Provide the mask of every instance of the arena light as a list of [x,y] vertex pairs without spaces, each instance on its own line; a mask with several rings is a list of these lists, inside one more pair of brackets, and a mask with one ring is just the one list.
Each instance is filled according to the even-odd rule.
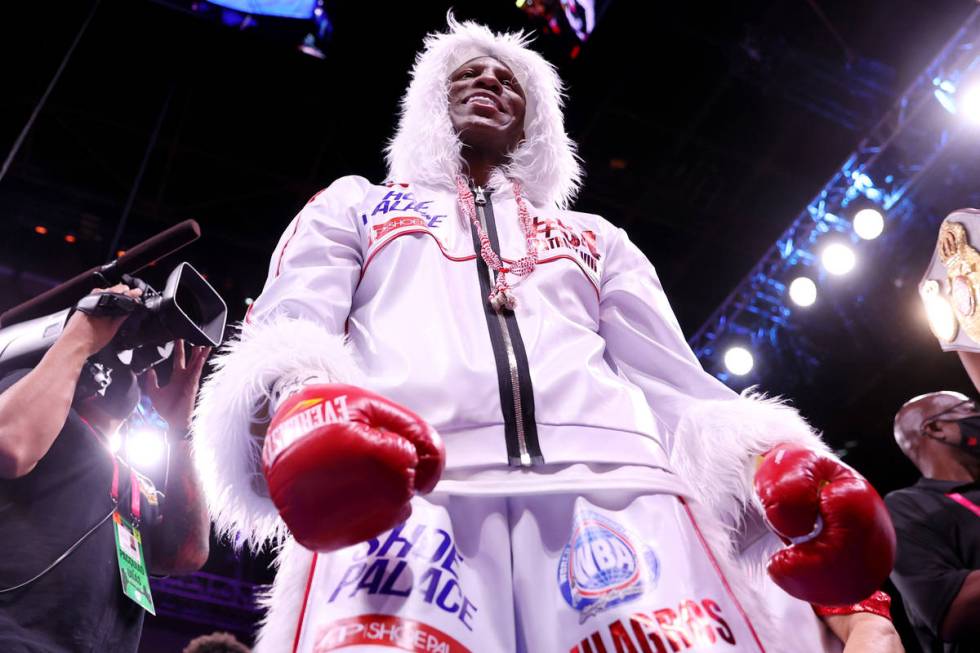
[[856,263],[856,257],[854,251],[849,247],[841,243],[832,243],[824,248],[821,254],[821,261],[825,269],[831,274],[838,276],[845,275],[853,269]]
[[146,469],[155,466],[162,458],[165,452],[165,444],[162,433],[158,430],[146,427],[142,427],[132,431],[127,435],[125,447],[126,451],[126,457],[130,464],[137,468]]
[[116,454],[121,447],[122,443],[122,437],[118,429],[108,436],[108,440],[107,445],[111,453]]
[[724,363],[727,370],[732,374],[739,376],[743,376],[749,373],[753,369],[754,363],[754,358],[750,351],[743,347],[739,346],[733,346],[726,351],[724,355]]
[[957,103],[957,112],[965,119],[969,122],[975,125],[980,125],[980,82],[977,82],[963,90],[962,95]]
[[210,3],[240,12],[247,15],[266,15],[284,18],[307,19],[313,17],[315,8],[317,4],[316,0],[209,0]]
[[856,234],[861,238],[865,240],[871,240],[877,238],[883,232],[884,222],[883,215],[877,209],[871,208],[864,208],[856,213],[853,219],[853,227]]
[[811,306],[815,302],[817,295],[817,288],[815,283],[808,277],[798,277],[792,281],[789,287],[789,291],[790,299],[797,305],[803,307]]

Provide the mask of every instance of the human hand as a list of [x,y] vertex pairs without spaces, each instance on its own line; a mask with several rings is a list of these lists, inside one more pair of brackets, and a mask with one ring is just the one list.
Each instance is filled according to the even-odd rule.
[[904,653],[904,649],[899,636],[891,621],[879,615],[865,612],[858,612],[853,614],[843,615],[836,615],[824,617],[826,624],[844,644],[844,653]]
[[[81,347],[86,358],[97,353],[110,343],[128,316],[97,316],[86,314],[79,310],[70,317],[60,338],[74,343]],[[134,298],[139,298],[142,294],[142,290],[138,288],[131,288],[124,284],[117,284],[109,288],[101,289],[95,289],[89,294],[113,293],[125,295]]]
[[160,387],[156,371],[152,368],[146,372],[144,391],[150,399],[155,409],[174,431],[183,431],[189,429],[191,416],[204,364],[211,351],[211,346],[191,347],[190,356],[186,355],[184,340],[180,339],[175,342],[173,356],[173,367],[168,385]]

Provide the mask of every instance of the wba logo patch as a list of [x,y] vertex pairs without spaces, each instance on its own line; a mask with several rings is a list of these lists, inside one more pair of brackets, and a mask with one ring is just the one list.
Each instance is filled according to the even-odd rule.
[[581,613],[581,621],[608,608],[639,598],[648,588],[656,585],[659,577],[659,561],[652,549],[646,547],[623,527],[607,517],[593,512],[584,512],[576,515],[571,537],[564,549],[559,562],[557,578],[562,595],[568,604]]

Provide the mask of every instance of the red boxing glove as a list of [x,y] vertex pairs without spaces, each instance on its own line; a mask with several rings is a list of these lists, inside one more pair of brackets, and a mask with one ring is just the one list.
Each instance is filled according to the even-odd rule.
[[769,560],[768,571],[774,582],[791,595],[807,602],[824,605],[846,605],[860,602],[876,591],[886,579],[894,564],[896,545],[895,533],[884,502],[868,481],[849,467],[830,457],[797,445],[783,444],[775,447],[764,457],[755,475],[754,486],[763,506],[768,524],[790,545],[774,554]]
[[375,393],[348,384],[310,385],[284,401],[271,421],[263,448],[262,463],[272,500],[296,540],[311,551],[328,552],[363,542],[403,522],[411,515],[410,501],[415,492],[426,493],[434,488],[443,470],[445,458],[444,446],[438,433],[414,412]]

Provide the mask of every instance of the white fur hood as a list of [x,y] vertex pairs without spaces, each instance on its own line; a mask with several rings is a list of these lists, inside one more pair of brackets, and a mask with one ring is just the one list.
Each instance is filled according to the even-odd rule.
[[515,179],[521,182],[528,197],[535,205],[568,208],[578,189],[583,175],[574,144],[565,132],[563,117],[563,86],[554,66],[528,47],[530,35],[519,33],[495,33],[486,27],[473,22],[457,22],[450,13],[448,17],[449,31],[428,35],[412,69],[410,84],[401,101],[401,112],[397,130],[386,150],[389,180],[399,182],[412,182],[455,190],[454,178],[462,172],[462,146],[451,125],[447,99],[449,74],[462,63],[480,56],[492,56],[507,65],[519,79],[526,92],[525,138],[513,153],[507,166],[493,175],[491,186],[502,187],[507,179]]

